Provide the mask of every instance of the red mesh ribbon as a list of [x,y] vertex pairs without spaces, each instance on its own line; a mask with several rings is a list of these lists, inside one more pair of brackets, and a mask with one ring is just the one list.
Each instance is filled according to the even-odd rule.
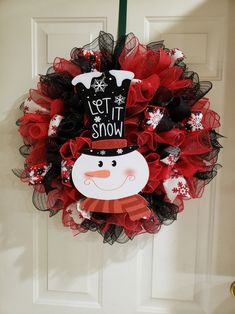
[[48,134],[48,128],[50,119],[47,115],[31,114],[27,114],[18,120],[20,124],[19,131],[22,136],[27,139],[38,140],[40,140],[46,138]]
[[52,99],[42,94],[39,90],[31,89],[29,91],[29,95],[30,97],[35,103],[48,110],[50,110],[50,107]]
[[153,74],[158,74],[168,67],[170,65],[171,61],[170,57],[165,51],[161,49],[158,51],[148,50],[146,46],[141,45],[138,40],[135,36],[131,36],[131,37],[126,43],[125,47],[122,52],[119,58],[119,62],[122,69],[126,70],[131,71],[135,73],[135,77],[139,79],[144,79],[148,77]]
[[77,76],[77,75],[81,74],[81,70],[79,66],[76,65],[70,61],[66,60],[67,59],[56,57],[53,63],[53,67],[56,72],[67,72],[73,77]]
[[90,148],[91,143],[91,139],[86,137],[78,137],[74,140],[69,140],[63,144],[60,150],[60,153],[62,157],[64,160],[68,160],[72,159],[74,160],[78,158],[80,154],[80,150],[83,149]]
[[167,88],[171,90],[177,90],[181,88],[188,87],[192,85],[191,79],[182,79],[183,70],[177,66],[169,67],[171,63],[171,59],[168,53],[162,49],[156,51],[148,49],[146,46],[140,44],[137,38],[133,34],[127,42],[119,58],[119,62],[122,69],[132,71],[137,79],[145,79],[152,75],[158,74],[159,78],[160,85]]

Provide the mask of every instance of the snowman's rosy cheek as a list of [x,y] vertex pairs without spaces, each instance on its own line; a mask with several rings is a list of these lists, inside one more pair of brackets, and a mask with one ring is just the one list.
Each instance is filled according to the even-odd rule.
[[125,170],[125,175],[128,176],[134,176],[135,174],[135,173],[134,169],[129,168]]

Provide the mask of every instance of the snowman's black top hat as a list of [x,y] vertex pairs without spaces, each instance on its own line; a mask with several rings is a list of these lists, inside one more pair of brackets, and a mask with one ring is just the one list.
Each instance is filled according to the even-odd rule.
[[132,72],[120,70],[109,70],[111,71],[102,73],[96,71],[82,74],[77,76],[73,79],[72,84],[76,86],[77,93],[79,94],[84,104],[86,112],[88,116],[90,125],[92,144],[90,149],[82,150],[82,153],[97,156],[113,156],[126,154],[138,148],[138,146],[127,146],[127,141],[125,138],[125,128],[124,124],[126,103],[130,84],[134,76]]

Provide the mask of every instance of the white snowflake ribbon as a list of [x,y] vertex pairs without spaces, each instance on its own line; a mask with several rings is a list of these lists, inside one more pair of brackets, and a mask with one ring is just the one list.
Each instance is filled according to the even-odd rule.
[[29,183],[32,185],[41,184],[45,176],[51,167],[51,164],[47,165],[49,164],[43,163],[41,163],[30,167],[28,171],[28,173]]
[[61,115],[55,114],[50,121],[48,131],[48,136],[55,136],[57,134],[57,130],[59,125],[63,119],[64,117]]
[[32,100],[33,99],[28,98],[23,102],[23,110],[25,114],[29,114],[33,113],[34,115],[34,113],[39,114],[48,114],[50,113],[49,110],[48,110],[37,104]]
[[170,146],[165,149],[165,153],[166,152],[170,154],[166,157],[162,159],[161,158],[161,162],[162,162],[170,166],[174,165],[178,160],[180,156],[180,149],[177,147]]
[[66,210],[69,214],[69,216],[73,219],[76,224],[80,224],[86,219],[90,219],[91,217],[91,213],[86,211],[82,210],[80,206],[80,201],[70,204],[66,209]]
[[174,175],[176,176],[172,176],[168,179],[163,182],[163,185],[168,198],[171,202],[173,202],[177,196],[182,196],[180,197],[185,198],[190,199],[189,188],[186,181],[184,177],[179,175]]
[[172,154],[169,154],[168,156],[162,159],[161,158],[161,162],[162,162],[170,166],[174,165],[177,161],[179,158],[179,156],[176,156]]
[[71,186],[71,174],[74,163],[74,161],[70,160],[62,160],[61,165],[61,175],[62,183],[66,185]]
[[183,52],[177,48],[173,48],[175,49],[170,50],[170,54],[171,62],[170,66],[172,67],[178,60],[179,62],[184,60],[185,58],[185,56]]

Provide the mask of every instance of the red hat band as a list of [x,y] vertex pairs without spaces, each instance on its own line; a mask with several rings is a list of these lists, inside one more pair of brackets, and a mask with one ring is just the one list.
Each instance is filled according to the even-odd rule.
[[125,139],[107,139],[103,140],[93,141],[91,144],[91,148],[94,149],[105,149],[122,148],[127,147],[127,140]]

